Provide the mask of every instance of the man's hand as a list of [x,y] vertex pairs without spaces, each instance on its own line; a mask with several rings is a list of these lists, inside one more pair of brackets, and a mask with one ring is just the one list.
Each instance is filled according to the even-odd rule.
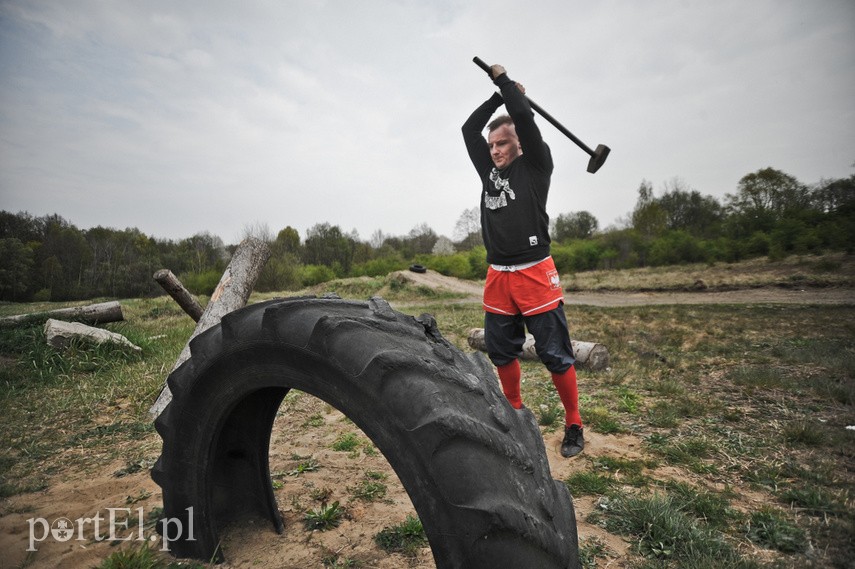
[[[490,67],[491,75],[494,80],[501,75],[506,73],[505,68],[501,65],[495,64]],[[522,94],[525,94],[525,89],[523,85],[515,81],[515,84]]]

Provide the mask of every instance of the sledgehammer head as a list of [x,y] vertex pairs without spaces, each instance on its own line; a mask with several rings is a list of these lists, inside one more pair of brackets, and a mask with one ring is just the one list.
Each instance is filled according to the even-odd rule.
[[600,144],[592,154],[587,167],[587,172],[594,173],[603,165],[610,152],[610,147]]

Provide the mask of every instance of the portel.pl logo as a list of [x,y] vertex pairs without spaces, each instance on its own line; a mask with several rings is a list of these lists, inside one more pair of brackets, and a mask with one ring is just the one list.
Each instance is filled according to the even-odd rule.
[[[73,520],[66,517],[59,517],[52,521],[40,517],[28,519],[29,529],[29,546],[26,551],[30,552],[37,551],[36,544],[43,542],[49,538],[58,542],[66,542],[71,540],[84,541],[157,541],[158,535],[153,533],[147,537],[145,533],[144,509],[141,507],[134,510],[130,508],[106,508],[106,516],[99,512],[93,517],[81,517]],[[193,506],[187,508],[186,528],[180,518],[163,518],[158,523],[162,540],[161,551],[168,551],[170,542],[180,539],[195,541],[193,523]]]

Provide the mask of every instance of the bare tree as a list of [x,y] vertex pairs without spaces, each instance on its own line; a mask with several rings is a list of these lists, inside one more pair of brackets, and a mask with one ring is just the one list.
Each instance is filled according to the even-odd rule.
[[374,231],[369,239],[370,246],[374,249],[378,249],[382,247],[384,243],[388,236],[384,234],[381,229],[376,229],[378,230]]
[[456,223],[453,238],[459,241],[463,241],[473,233],[480,233],[481,229],[480,218],[480,212],[478,207],[472,207],[463,211],[460,215]]
[[268,244],[273,242],[275,238],[273,233],[266,222],[256,221],[250,223],[244,224],[241,235],[241,241],[242,241],[248,238],[254,238]]
[[478,206],[464,210],[461,214],[456,223],[454,233],[454,237],[462,249],[470,249],[476,246],[483,244],[483,239],[481,231],[480,214]]

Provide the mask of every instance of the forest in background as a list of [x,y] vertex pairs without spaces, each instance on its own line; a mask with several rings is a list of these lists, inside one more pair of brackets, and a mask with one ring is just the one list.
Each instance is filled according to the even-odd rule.
[[[855,241],[855,175],[807,185],[780,170],[765,168],[742,177],[734,194],[726,194],[723,201],[696,191],[677,178],[665,183],[661,195],[656,196],[651,182],[641,181],[635,206],[616,226],[601,229],[597,219],[587,211],[560,214],[551,220],[552,254],[560,273],[704,262],[733,262],[765,255],[774,260],[794,254],[816,254],[832,251],[853,252]],[[181,240],[158,239],[135,229],[90,228],[83,231],[58,214],[35,217],[27,213],[0,211],[0,300],[15,302],[81,300],[101,297],[128,298],[163,294],[151,275],[161,268],[171,269],[192,293],[211,294],[237,245],[225,245],[220,238],[205,231]],[[477,207],[461,213],[452,238],[439,235],[426,224],[419,224],[405,236],[384,235],[379,229],[367,241],[326,222],[309,227],[304,240],[295,228],[288,226],[274,234],[266,226],[247,227],[244,234],[268,241],[273,252],[255,288],[260,292],[295,290],[337,278],[384,275],[416,263],[453,277],[483,279],[487,269]]]

